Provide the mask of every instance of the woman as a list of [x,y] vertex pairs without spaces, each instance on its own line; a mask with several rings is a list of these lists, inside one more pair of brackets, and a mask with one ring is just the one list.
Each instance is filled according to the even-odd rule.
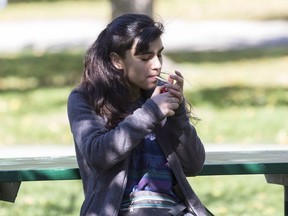
[[132,215],[206,215],[205,209],[193,191],[184,175],[195,176],[202,168],[205,157],[205,150],[194,128],[190,123],[183,92],[183,77],[179,71],[169,75],[169,82],[159,82],[157,78],[161,72],[163,47],[161,37],[164,26],[145,15],[133,14],[126,14],[115,19],[100,33],[97,39],[86,54],[84,72],[80,85],[70,93],[68,104],[68,116],[75,143],[76,154],[84,189],[85,199],[81,209],[81,215],[99,215],[103,216]]

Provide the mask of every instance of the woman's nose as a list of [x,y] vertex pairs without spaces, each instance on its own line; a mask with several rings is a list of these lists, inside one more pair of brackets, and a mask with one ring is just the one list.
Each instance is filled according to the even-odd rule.
[[152,65],[153,69],[160,69],[162,66],[162,58],[157,56],[156,55],[153,59],[153,61]]

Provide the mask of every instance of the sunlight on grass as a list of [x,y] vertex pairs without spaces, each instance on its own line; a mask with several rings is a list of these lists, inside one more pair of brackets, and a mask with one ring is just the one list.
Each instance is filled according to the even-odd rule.
[[261,144],[288,144],[288,127],[286,123],[288,121],[284,118],[287,112],[287,107],[271,108],[268,107],[264,108],[233,107],[235,108],[218,109],[214,109],[211,107],[201,106],[196,106],[196,112],[201,120],[196,126],[199,134],[204,143],[229,143],[233,145],[235,143],[246,145]]
[[[172,19],[208,20],[209,19],[281,19],[287,19],[288,4],[286,0],[266,0],[262,1],[256,0],[238,0],[234,1],[228,0],[216,0],[212,1],[208,0],[197,1],[181,0],[176,1],[156,0],[154,13],[156,17],[167,20]],[[32,19],[79,18],[93,18],[103,20],[110,20],[111,16],[111,6],[109,0],[99,0],[95,1],[91,0],[83,0],[79,1],[67,0],[65,1],[29,3],[10,3],[0,14],[0,19],[10,20],[21,19]]]
[[254,54],[252,49],[249,58],[249,51],[242,53],[238,51],[225,53],[227,52],[195,53],[188,53],[181,55],[170,54],[166,55],[171,58],[179,64],[182,72],[187,80],[186,87],[195,89],[196,88],[224,86],[239,85],[275,87],[288,87],[287,65],[288,59],[288,49],[284,47],[279,50],[277,49],[265,50],[261,52],[267,54],[259,58],[258,51]]
[[73,143],[66,113],[67,99],[71,89],[66,87],[67,88],[38,89],[20,93],[19,92],[1,93],[0,111],[2,118],[2,120],[7,123],[1,125],[0,128],[1,145],[28,144],[69,144]]
[[16,202],[12,204],[10,203],[0,202],[1,215],[9,216],[13,216],[17,215],[22,216],[26,215],[37,216],[56,216],[54,215],[68,216],[79,215],[81,205],[84,198],[81,181],[77,180],[72,180],[68,181],[49,181],[27,182],[23,182],[19,191]]
[[232,215],[259,216],[282,215],[284,210],[284,203],[283,199],[284,191],[282,186],[277,185],[267,184],[264,175],[258,175],[248,176],[244,175],[242,176],[212,176],[198,177],[194,178],[190,177],[188,179],[193,188],[201,200],[215,215],[220,216]]
[[67,1],[44,2],[16,3],[10,3],[5,9],[1,11],[0,15],[0,19],[10,20],[29,19],[70,19],[77,19],[93,18],[103,20],[109,20],[111,16],[111,8],[110,4],[108,0],[99,0],[95,1],[91,0],[71,1],[67,0]]
[[288,87],[287,65],[288,55],[276,58],[261,58],[243,59],[239,61],[207,62],[199,63],[189,62],[182,62],[181,69],[186,81],[185,88],[185,94],[188,100],[193,104],[196,115],[202,120],[197,124],[197,128],[200,135],[205,143],[229,143],[248,144],[267,143],[288,144],[288,127],[285,116],[286,116],[288,101]]
[[169,3],[165,0],[157,0],[155,2],[156,14],[158,14],[166,19],[173,19],[177,18],[182,19],[201,20],[214,19],[276,19],[287,18],[288,5],[286,0],[265,0],[261,1],[257,0],[233,0],[235,1],[227,0],[208,0],[194,1],[184,0],[170,1]]
[[[179,68],[185,78],[185,95],[194,107],[196,115],[201,119],[197,126],[198,131],[205,143],[267,143],[288,144],[288,127],[285,120],[287,103],[288,105],[287,54],[282,55],[274,57],[250,58],[244,58],[229,60],[230,54],[226,55],[227,61],[205,61],[201,58],[198,62],[177,59]],[[81,76],[82,58],[83,53],[66,53],[45,54],[41,56],[28,55],[28,54],[11,57],[3,56],[0,60],[2,66],[0,70],[0,87],[1,91],[0,111],[6,124],[1,126],[0,134],[2,138],[1,146],[7,144],[14,145],[19,143],[34,144],[48,143],[71,144],[71,134],[68,123],[66,109],[67,98],[71,90],[79,81]]]

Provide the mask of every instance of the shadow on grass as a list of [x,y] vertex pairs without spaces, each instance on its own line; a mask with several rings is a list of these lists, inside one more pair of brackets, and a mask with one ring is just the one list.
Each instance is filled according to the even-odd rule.
[[256,49],[231,50],[229,51],[215,51],[189,52],[173,53],[171,52],[165,53],[170,59],[177,63],[193,62],[194,64],[208,62],[221,62],[238,61],[248,59],[259,59],[268,57],[269,58],[274,58],[288,55],[288,47],[285,47],[281,46],[283,47],[279,47]]
[[[21,90],[32,88],[76,85],[79,81],[82,75],[83,67],[84,52],[80,51],[74,52],[70,52],[49,53],[45,53],[40,56],[34,55],[33,53],[23,54],[14,57],[4,56],[0,56],[0,91],[6,89],[10,90],[17,89]],[[280,47],[276,48],[245,50],[221,52],[207,52],[167,53],[167,56],[177,63],[193,62],[194,63],[216,62],[237,61],[245,59],[256,59],[268,57],[270,58],[288,55],[288,51],[287,47]]]
[[203,104],[209,105],[220,108],[225,108],[231,106],[236,106],[240,107],[249,106],[254,107],[270,105],[273,106],[288,106],[288,88],[264,87],[242,86],[238,85],[236,86],[226,86],[215,88],[207,88],[196,91],[186,93],[187,100],[191,102],[196,105]]
[[[60,53],[46,53],[41,56],[27,55],[20,55],[17,57],[0,57],[0,93],[4,94],[7,93],[20,92],[24,93],[41,87],[49,88],[71,86],[77,85],[81,77],[83,68],[83,62],[84,52],[73,53],[67,52]],[[224,108],[230,106],[248,106],[279,105],[284,106],[288,105],[288,88],[260,86],[233,85],[235,86],[223,86],[211,88],[206,88],[191,92],[187,92],[188,100],[195,104],[209,104],[220,108]],[[174,54],[170,56],[175,60],[181,63],[187,61],[199,62],[212,61],[216,62],[229,61],[237,61],[246,58],[251,58],[278,57],[288,55],[288,49],[280,48],[275,48],[267,50],[248,50],[219,53],[204,53]],[[9,79],[12,79],[10,86]],[[33,83],[30,86],[29,82]],[[27,84],[25,88],[25,83]]]
[[[83,62],[84,54],[79,52],[80,53],[74,53],[62,52],[60,53],[46,53],[40,56],[36,56],[31,54],[27,55],[21,55],[14,57],[0,57],[0,89],[3,90],[6,88],[10,90],[20,89],[21,91],[26,85],[26,89],[29,88],[45,87],[62,86],[74,85],[79,82],[82,74],[83,66]],[[22,89],[21,86],[25,86]]]
[[79,211],[77,205],[76,200],[77,202],[76,195],[77,194],[73,194],[68,197],[64,198],[67,199],[69,199],[69,205],[65,206],[57,204],[55,201],[51,202],[49,202],[44,206],[43,207],[45,210],[45,212],[49,212],[50,215],[72,215],[76,212]]

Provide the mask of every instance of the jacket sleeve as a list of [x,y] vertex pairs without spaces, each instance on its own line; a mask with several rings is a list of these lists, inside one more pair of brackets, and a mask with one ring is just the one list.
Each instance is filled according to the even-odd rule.
[[129,116],[119,124],[116,128],[109,130],[105,127],[105,122],[103,118],[95,113],[90,107],[81,92],[74,90],[71,93],[68,99],[68,116],[71,129],[75,143],[89,164],[98,169],[108,169],[121,161],[128,156],[131,150],[139,143],[142,138],[154,129],[154,128],[164,117],[156,104],[151,100],[147,100],[142,107],[134,111],[134,113]]
[[184,172],[186,176],[194,176],[198,174],[202,169],[204,164],[205,158],[205,151],[204,146],[201,141],[197,134],[195,127],[191,124],[186,112],[184,101],[177,110],[175,115],[167,119],[167,128],[169,128],[169,132],[171,139],[175,140],[173,143],[174,149],[180,160]]

